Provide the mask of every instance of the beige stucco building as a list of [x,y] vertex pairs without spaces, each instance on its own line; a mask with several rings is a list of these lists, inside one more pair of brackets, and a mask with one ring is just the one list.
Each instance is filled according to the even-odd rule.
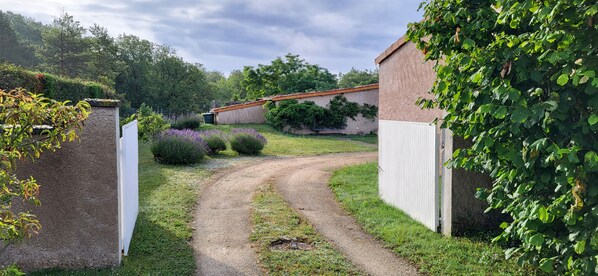
[[[299,102],[312,101],[319,106],[326,107],[333,98],[339,95],[343,96],[350,102],[354,102],[361,105],[365,104],[378,106],[378,84],[374,84],[351,88],[337,89],[333,90],[309,92],[275,96],[251,102],[212,109],[212,111],[215,115],[215,124],[262,124],[266,122],[265,115],[266,111],[263,105],[269,101],[277,102],[294,99]],[[323,129],[317,130],[317,134],[363,134],[376,133],[378,129],[378,118],[370,119],[362,117],[361,114],[352,119],[348,118],[346,127],[342,129]],[[288,130],[296,134],[312,134],[315,132],[307,128],[299,130]]]

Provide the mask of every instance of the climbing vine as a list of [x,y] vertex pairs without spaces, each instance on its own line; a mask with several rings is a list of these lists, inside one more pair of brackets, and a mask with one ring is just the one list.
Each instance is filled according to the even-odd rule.
[[598,2],[590,0],[547,1],[523,0],[464,1],[460,0],[432,0],[423,3],[425,21],[410,24],[408,36],[425,55],[427,60],[437,61],[435,67],[437,79],[431,91],[436,96],[434,100],[419,100],[423,107],[439,108],[447,111],[441,127],[451,129],[455,135],[472,139],[473,146],[455,151],[450,166],[486,172],[494,179],[493,188],[479,191],[478,196],[488,201],[490,208],[499,209],[511,216],[512,220],[500,225],[505,230],[496,240],[511,240],[515,246],[505,251],[507,257],[517,256],[519,263],[537,266],[544,271],[558,274],[595,275],[598,271],[598,79],[595,71],[598,66]]
[[360,114],[365,118],[372,120],[376,118],[378,109],[377,106],[365,104],[362,106],[354,102],[349,102],[343,95],[338,95],[331,100],[326,108],[317,105],[311,101],[307,101],[300,103],[296,100],[288,100],[282,101],[277,104],[274,102],[268,102],[265,106],[268,110],[266,114],[267,123],[277,129],[283,130],[286,126],[292,129],[301,129],[306,128],[316,131],[322,128],[341,129],[346,127],[347,118],[354,120]]

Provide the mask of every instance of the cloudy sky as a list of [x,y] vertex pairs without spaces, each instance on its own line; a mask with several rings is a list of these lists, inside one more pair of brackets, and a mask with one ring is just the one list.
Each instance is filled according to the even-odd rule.
[[334,73],[345,72],[354,67],[358,69],[375,69],[374,58],[406,32],[407,23],[421,20],[422,12],[417,10],[420,0],[37,0],[33,1],[17,0],[0,0],[0,10],[16,12],[45,23],[51,23],[63,10],[72,15],[86,27],[96,23],[107,28],[114,37],[122,33],[133,34],[157,43],[171,45],[186,61],[202,63],[210,70],[216,70],[227,73],[234,69],[240,69],[245,65],[265,64],[277,57],[289,53],[298,54],[309,63],[321,65]]

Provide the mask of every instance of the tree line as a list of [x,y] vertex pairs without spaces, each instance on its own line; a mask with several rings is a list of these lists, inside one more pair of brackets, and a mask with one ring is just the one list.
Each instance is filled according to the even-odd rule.
[[345,74],[335,75],[319,65],[307,63],[297,55],[290,54],[274,59],[269,65],[247,66],[239,70],[234,70],[227,76],[220,72],[207,70],[202,64],[184,61],[171,46],[151,42],[131,34],[123,34],[116,37],[110,36],[107,29],[96,24],[87,28],[83,26],[70,15],[64,12],[49,25],[45,25],[34,20],[15,13],[0,11],[0,62],[12,63],[27,68],[68,77],[95,81],[114,88],[117,93],[123,95],[132,108],[138,108],[143,102],[164,114],[180,114],[205,111],[209,110],[213,101],[222,104],[232,100],[237,101],[252,100],[270,95],[350,87],[378,82],[377,71],[353,69]]

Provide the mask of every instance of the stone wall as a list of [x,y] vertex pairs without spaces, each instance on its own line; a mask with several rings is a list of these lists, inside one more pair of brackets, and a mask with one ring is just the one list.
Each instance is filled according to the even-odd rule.
[[118,161],[117,157],[118,127],[118,106],[93,107],[90,117],[86,120],[80,142],[65,142],[57,152],[44,152],[41,157],[33,163],[28,162],[19,164],[17,174],[22,178],[33,176],[41,186],[40,197],[41,207],[21,206],[16,207],[29,209],[36,215],[42,226],[40,233],[21,243],[9,246],[7,252],[0,256],[0,266],[15,263],[26,271],[48,268],[57,268],[72,269],[88,267],[101,267],[118,265],[120,261],[119,238],[118,195]]

